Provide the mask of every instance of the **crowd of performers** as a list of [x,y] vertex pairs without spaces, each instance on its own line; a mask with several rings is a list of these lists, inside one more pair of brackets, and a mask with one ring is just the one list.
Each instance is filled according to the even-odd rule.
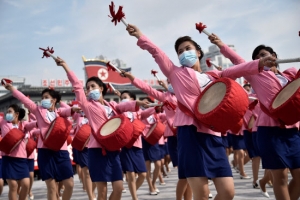
[[[38,165],[41,178],[46,182],[48,200],[60,199],[67,200],[71,199],[74,185],[73,173],[66,140],[57,151],[49,148],[49,144],[45,145],[46,136],[53,121],[59,118],[71,120],[74,128],[68,131],[74,136],[85,127],[89,132],[89,140],[80,150],[74,149],[74,157],[88,200],[121,199],[124,188],[123,179],[125,176],[132,199],[138,199],[137,191],[146,179],[149,189],[149,195],[159,195],[157,184],[165,184],[163,178],[167,175],[169,163],[178,169],[178,181],[176,191],[176,199],[195,199],[199,200],[212,198],[208,185],[213,182],[217,192],[215,199],[230,200],[234,198],[234,183],[231,166],[239,173],[241,179],[252,179],[244,171],[244,165],[251,159],[253,172],[252,178],[253,188],[258,188],[263,196],[269,197],[266,188],[267,184],[272,185],[276,199],[285,200],[297,200],[300,195],[300,146],[299,123],[288,126],[283,125],[268,115],[262,107],[267,107],[281,88],[294,79],[297,71],[292,67],[281,73],[276,63],[277,56],[271,47],[261,45],[254,49],[251,62],[247,62],[225,44],[214,34],[209,35],[209,40],[220,48],[222,54],[236,65],[224,70],[220,69],[205,73],[201,72],[200,63],[203,53],[199,45],[188,36],[178,38],[174,44],[181,66],[174,65],[167,55],[149,39],[135,25],[127,25],[127,32],[138,39],[137,45],[151,54],[168,80],[168,85],[159,82],[167,91],[160,91],[152,88],[132,74],[122,71],[122,75],[131,80],[132,84],[159,102],[168,102],[170,106],[149,107],[149,103],[154,103],[150,97],[139,101],[131,91],[116,92],[120,98],[120,103],[104,101],[107,87],[98,77],[90,77],[83,86],[75,74],[63,59],[58,57],[55,61],[57,65],[62,67],[72,84],[77,102],[70,105],[62,103],[60,93],[51,88],[43,89],[41,105],[38,105],[7,82],[4,87],[30,111],[29,121],[23,121],[26,112],[17,105],[10,105],[5,116],[1,121],[1,129],[2,139],[13,130],[17,129],[24,134],[23,140],[9,153],[2,152],[2,178],[0,184],[3,185],[3,178],[7,181],[9,189],[9,200],[33,198],[31,191],[33,176],[33,156],[26,153],[26,141],[30,138],[36,139],[38,152]],[[238,132],[229,131],[222,133],[213,131],[200,123],[191,115],[195,106],[195,101],[202,91],[218,77],[227,77],[233,79],[243,77],[249,82],[243,86],[249,97],[249,107],[243,119],[243,128]],[[124,144],[122,149],[111,151],[108,144],[101,143],[98,139],[99,129],[109,120],[122,115],[135,126],[143,127],[140,135],[129,145]],[[153,126],[159,123],[164,124],[164,135],[153,144],[145,139]],[[121,128],[124,123],[117,120],[110,124],[104,132],[115,132],[116,126]],[[257,179],[261,161],[265,174],[261,180]],[[107,182],[112,182],[112,193],[107,195]],[[230,164],[228,157],[233,151],[235,159]],[[292,178],[288,182],[288,172]],[[151,162],[155,164],[151,171]],[[59,194],[63,187],[63,194]]]

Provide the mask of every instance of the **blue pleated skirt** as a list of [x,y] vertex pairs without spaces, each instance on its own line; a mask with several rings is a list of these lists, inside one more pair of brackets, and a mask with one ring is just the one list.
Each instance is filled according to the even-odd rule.
[[21,180],[21,179],[25,178],[29,178],[29,170],[28,165],[27,158],[19,158],[7,156],[3,156],[2,159],[2,173],[3,179]]
[[300,135],[297,128],[289,129],[284,129],[277,127],[258,127],[258,143],[259,153],[261,157],[262,161],[262,165],[264,169],[281,169],[285,168],[294,169],[300,168]]
[[88,148],[86,147],[81,151],[77,151],[77,155],[78,163],[79,164],[81,168],[89,166],[88,165]]
[[171,159],[173,166],[173,167],[177,167],[178,165],[178,158],[177,143],[177,136],[171,136],[169,137],[168,138],[168,149]]
[[179,178],[182,179],[192,177],[205,177],[209,178],[226,177],[232,177],[232,173],[221,137],[216,136],[204,133],[198,132],[194,125],[190,125],[188,126],[182,126],[178,127],[178,159],[179,157],[178,174]]
[[49,149],[43,148],[39,148],[38,151],[38,165],[40,174],[43,181],[50,179],[53,179],[57,181],[55,182],[59,182],[70,178],[73,177],[73,170],[70,158],[69,152],[66,150],[54,151]]
[[141,148],[135,147],[133,145],[133,147],[129,149],[125,147],[123,148],[120,154],[120,158],[122,167],[122,170],[126,172],[126,171],[131,172],[139,173],[146,172],[146,168],[144,158],[143,151]]
[[88,151],[88,164],[90,175],[92,182],[112,182],[116,181],[123,180],[122,167],[121,168],[120,156],[119,158],[120,151],[106,151],[106,155],[102,155],[102,148],[89,148]]

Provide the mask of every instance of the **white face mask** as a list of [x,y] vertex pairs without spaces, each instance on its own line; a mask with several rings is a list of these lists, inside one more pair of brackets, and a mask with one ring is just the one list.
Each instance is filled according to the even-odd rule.
[[121,102],[126,102],[130,101],[130,99],[122,99]]

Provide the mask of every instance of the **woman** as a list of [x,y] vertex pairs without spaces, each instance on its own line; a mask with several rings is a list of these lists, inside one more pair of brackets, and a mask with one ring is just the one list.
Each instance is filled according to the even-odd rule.
[[[300,136],[298,130],[299,122],[289,126],[280,124],[279,121],[269,116],[268,109],[272,100],[279,91],[289,82],[294,80],[297,72],[296,68],[290,68],[281,73],[277,68],[277,64],[275,62],[272,67],[273,70],[266,70],[258,75],[250,75],[244,76],[251,85],[257,95],[260,102],[261,111],[258,116],[257,123],[258,128],[257,131],[259,136],[258,145],[259,151],[262,161],[262,165],[264,169],[269,169],[273,177],[273,188],[276,199],[286,200],[288,199],[295,200],[300,197]],[[263,45],[259,45],[254,50],[252,54],[252,60],[263,59],[268,56],[272,56],[273,58],[277,58],[276,52],[270,47]],[[288,185],[288,170],[289,168],[292,178]]]
[[[8,193],[9,200],[16,200],[17,196],[18,184],[20,185],[21,189],[19,195],[19,200],[27,200],[27,197],[29,189],[30,182],[29,177],[29,173],[27,157],[25,140],[23,139],[14,150],[8,154],[2,153],[2,167],[3,179],[6,179],[9,187],[9,195]],[[25,126],[27,122],[20,121],[25,117],[25,110],[17,105],[15,104],[11,104],[8,109],[5,116],[5,121],[4,119],[0,122],[1,132],[3,137],[13,129],[18,129],[25,133]]]
[[113,191],[108,199],[121,199],[123,185],[122,176],[122,172],[119,155],[119,151],[106,151],[106,155],[102,155],[102,147],[95,138],[94,133],[97,133],[102,124],[103,124],[111,117],[127,111],[136,111],[141,106],[146,104],[139,101],[126,102],[118,104],[114,102],[106,102],[104,99],[107,89],[106,85],[97,77],[90,77],[86,83],[86,87],[88,99],[87,98],[82,85],[74,73],[70,70],[68,66],[62,59],[58,58],[56,62],[58,66],[62,66],[66,72],[69,79],[73,86],[76,97],[80,104],[80,106],[88,120],[93,132],[90,136],[90,140],[88,146],[88,164],[91,178],[93,182],[96,182],[98,193],[98,200],[107,199],[107,182],[112,182]]
[[[137,200],[138,199],[137,195],[137,191],[143,183],[146,177],[146,166],[144,161],[144,157],[142,147],[142,143],[141,134],[134,143],[132,147],[131,148],[123,147],[120,156],[123,171],[127,172],[126,173],[127,181],[130,192],[133,200]],[[132,123],[135,119],[141,120],[148,117],[151,114],[147,114],[147,112],[140,109],[139,110],[138,112],[125,112],[124,115],[128,117]],[[136,97],[132,92],[128,91],[121,91],[120,96],[121,102],[125,102],[132,101],[136,100]],[[138,176],[137,180],[136,178],[136,173]]]
[[56,119],[58,116],[62,117],[66,117],[71,116],[72,112],[78,111],[78,109],[68,108],[62,108],[56,109],[56,104],[60,101],[61,97],[60,93],[52,89],[47,88],[42,91],[42,97],[41,106],[36,105],[36,103],[29,99],[22,93],[15,88],[10,84],[6,84],[5,88],[11,91],[14,97],[18,99],[29,109],[31,113],[35,115],[40,133],[37,146],[38,150],[38,162],[39,170],[42,180],[45,181],[47,188],[47,196],[48,200],[52,200],[56,199],[56,193],[57,189],[56,182],[60,182],[62,181],[65,188],[62,198],[64,200],[69,200],[72,195],[74,182],[73,179],[73,171],[69,156],[69,153],[67,149],[67,143],[65,142],[59,151],[53,151],[43,144],[42,138],[44,138],[46,133],[48,130],[52,121]]
[[[178,168],[179,172],[179,176],[186,177],[192,189],[193,193],[195,199],[207,199],[209,195],[208,182],[208,178],[212,178],[216,187],[218,193],[215,199],[232,199],[234,195],[234,185],[231,171],[221,139],[221,133],[217,133],[194,121],[193,117],[190,117],[179,109],[175,116],[174,125],[178,127],[178,144],[179,164]],[[196,101],[202,90],[215,79],[211,75],[201,74],[200,62],[199,58],[202,58],[203,54],[199,45],[188,36],[179,38],[175,44],[175,49],[181,64],[184,67],[178,67],[174,65],[166,55],[145,36],[139,30],[136,26],[128,25],[127,30],[131,36],[135,36],[138,40],[138,45],[143,49],[147,50],[152,55],[164,74],[170,81],[172,85],[178,101],[192,113]],[[258,74],[265,65],[274,64],[275,58],[268,57],[257,61],[246,63],[221,71],[214,70],[213,73],[219,77],[228,77],[234,79],[247,74]],[[234,61],[236,53],[218,39],[215,35],[210,35],[211,42],[218,42],[217,46],[221,47],[221,52],[228,52],[230,59]],[[200,157],[204,159],[194,159]],[[210,164],[213,159],[214,164]]]
[[[130,73],[125,73],[125,76],[131,80],[132,84],[154,98],[161,102],[163,102],[167,101],[175,106],[174,109],[170,108],[171,107],[164,109],[166,114],[167,122],[165,133],[164,133],[172,143],[172,145],[170,145],[171,149],[170,149],[172,153],[170,153],[173,164],[173,166],[177,166],[178,162],[177,145],[177,139],[173,124],[176,110],[175,108],[177,105],[177,100],[174,94],[173,86],[169,83],[169,79],[168,82],[168,91],[166,92],[162,92],[152,88],[141,80],[135,77]],[[176,199],[181,199],[184,195],[184,199],[189,200],[187,199],[192,199],[192,192],[185,178],[181,179],[178,180],[176,191]],[[159,85],[163,85],[162,81]]]

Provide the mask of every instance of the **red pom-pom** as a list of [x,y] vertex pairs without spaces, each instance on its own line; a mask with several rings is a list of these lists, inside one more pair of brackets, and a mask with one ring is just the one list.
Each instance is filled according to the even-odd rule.
[[9,83],[9,84],[13,83],[13,81],[9,79],[4,78],[1,80],[1,84],[4,86]]
[[196,29],[199,30],[200,33],[206,28],[208,27],[201,22],[197,24],[196,22]]

